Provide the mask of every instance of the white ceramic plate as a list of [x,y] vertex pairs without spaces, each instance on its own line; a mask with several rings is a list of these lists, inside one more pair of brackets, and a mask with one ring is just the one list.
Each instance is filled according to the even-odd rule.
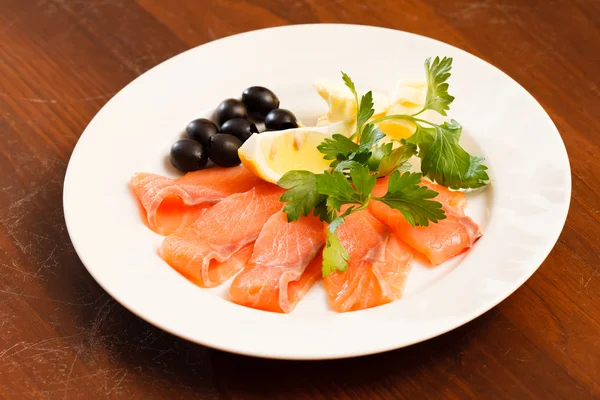
[[[531,276],[552,249],[565,222],[570,198],[570,170],[566,151],[556,127],[540,105],[521,86],[495,67],[464,51],[435,40],[395,30],[353,25],[298,25],[249,32],[215,41],[178,55],[142,75],[111,99],[86,128],[73,152],[65,178],[64,209],[68,230],[76,250],[89,272],[108,293],[134,313],[168,332],[204,345],[241,354],[284,359],[330,359],[370,354],[403,347],[439,335],[470,321],[505,299]],[[436,55],[455,58],[449,91],[456,97],[449,114],[464,125],[463,145],[486,158],[493,184],[483,191],[469,195],[468,213],[481,225],[484,235],[470,252],[433,269],[416,264],[408,280],[404,298],[390,304],[363,311],[337,314],[328,309],[323,288],[317,284],[289,316],[240,307],[225,300],[227,285],[208,291],[193,285],[162,261],[156,253],[162,239],[142,223],[136,204],[128,188],[128,180],[137,170],[176,176],[165,160],[171,145],[188,121],[214,108],[223,98],[239,96],[244,88],[254,85],[267,86],[280,96],[281,106],[292,110],[308,125],[326,108],[311,85],[319,77],[338,79],[344,69],[360,87],[391,93],[398,78],[423,78],[423,60]]]

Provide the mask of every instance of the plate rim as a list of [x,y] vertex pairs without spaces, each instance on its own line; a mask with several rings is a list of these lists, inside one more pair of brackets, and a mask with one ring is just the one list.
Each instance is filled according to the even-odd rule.
[[[116,301],[135,315],[144,320],[165,331],[189,341],[227,352],[262,358],[297,360],[314,360],[337,359],[355,357],[395,350],[428,340],[448,332],[468,323],[496,306],[516,291],[536,272],[555,246],[565,226],[570,207],[572,191],[572,179],[570,162],[566,147],[558,129],[552,118],[539,101],[526,89],[522,85],[499,68],[485,60],[459,47],[427,36],[395,29],[370,25],[333,23],[323,24],[303,24],[285,25],[242,32],[199,45],[177,54],[165,60],[141,74],[119,90],[92,118],[80,136],[70,156],[63,184],[63,210],[67,231],[77,255],[88,272],[101,287]],[[254,32],[275,31],[281,29],[297,29],[316,27],[324,27],[333,26],[338,28],[355,27],[384,30],[434,41],[453,48],[458,51],[466,54],[494,69],[519,87],[521,91],[531,98],[540,109],[549,119],[559,140],[565,155],[565,187],[566,191],[562,194],[566,200],[562,208],[562,216],[555,221],[558,227],[556,237],[548,241],[545,249],[536,252],[536,262],[529,263],[538,265],[516,282],[513,288],[487,304],[479,306],[468,315],[461,317],[459,321],[433,333],[396,347],[384,346],[376,350],[370,350],[318,356],[310,354],[305,357],[301,355],[286,354],[280,355],[241,350],[219,343],[204,341],[173,329],[157,320],[150,315],[140,313],[128,304],[115,297],[113,290],[99,278],[93,268],[88,267],[81,249],[73,235],[73,222],[69,222],[71,215],[67,207],[68,202],[66,198],[73,167],[72,161],[78,150],[81,140],[96,119],[107,106],[127,88],[139,81],[142,77],[167,63],[201,47],[209,45],[217,45],[221,41],[249,34]]]

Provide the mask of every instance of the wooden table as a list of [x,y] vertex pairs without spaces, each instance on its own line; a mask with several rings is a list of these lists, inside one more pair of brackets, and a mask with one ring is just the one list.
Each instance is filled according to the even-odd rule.
[[[600,139],[600,0],[504,0],[426,1],[238,1],[0,0],[0,399],[182,398],[211,399],[297,398],[301,399],[550,398],[588,399],[600,397]],[[248,358],[211,350],[176,338],[144,322],[119,305],[94,282],[75,254],[64,225],[61,199],[63,178],[69,155],[86,124],[111,96],[138,75],[177,53],[221,37],[257,28],[312,22],[338,22],[378,25],[422,34],[453,44],[489,61],[516,79],[540,101],[557,125],[569,152],[573,176],[573,196],[567,224],[555,248],[536,274],[507,300],[471,323],[435,339],[405,349],[357,359],[322,362],[286,362]]]

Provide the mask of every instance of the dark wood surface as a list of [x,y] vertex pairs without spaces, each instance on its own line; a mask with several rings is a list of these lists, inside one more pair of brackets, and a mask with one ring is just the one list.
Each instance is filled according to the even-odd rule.
[[[209,399],[251,399],[274,398],[325,399],[557,398],[580,399],[600,398],[600,117],[600,0],[501,0],[427,1],[407,0],[335,1],[63,0],[0,0],[0,398],[13,399],[155,399],[178,398]],[[88,274],[75,253],[65,228],[62,209],[62,183],[69,156],[85,125],[112,95],[141,73],[181,51],[232,34],[264,27],[311,22],[338,22],[377,25],[418,33],[453,44],[493,63],[517,80],[540,101],[557,125],[569,152],[573,176],[573,195],[568,220],[557,245],[535,275],[504,302],[471,323],[433,340],[389,353],[355,359],[321,362],[286,362],[248,358],[208,349],[171,336],[134,316],[105,293]]]

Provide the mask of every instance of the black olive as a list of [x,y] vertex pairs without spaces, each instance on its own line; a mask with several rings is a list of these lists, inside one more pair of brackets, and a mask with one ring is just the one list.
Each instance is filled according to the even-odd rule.
[[236,137],[229,134],[221,133],[214,136],[211,140],[211,144],[209,148],[209,158],[217,165],[224,167],[232,167],[240,164],[240,159],[238,153],[238,149],[242,146],[242,141]]
[[242,101],[251,117],[258,121],[263,121],[269,112],[279,107],[280,102],[277,96],[270,90],[264,87],[256,86],[245,89],[242,95]]
[[298,126],[296,118],[293,113],[288,110],[284,109],[275,109],[268,113],[265,119],[265,126],[267,130],[282,130],[294,128],[297,128]]
[[197,141],[201,143],[205,146],[209,145],[211,137],[217,134],[218,130],[217,126],[210,120],[203,118],[192,120],[187,126],[186,129],[186,137]]
[[208,157],[203,145],[195,140],[187,139],[182,139],[173,144],[170,151],[170,161],[174,167],[184,172],[196,171],[202,169],[206,166]]
[[221,130],[222,133],[233,135],[239,139],[244,142],[253,134],[258,132],[256,125],[243,118],[235,118],[229,120],[222,125]]
[[244,105],[240,100],[236,99],[226,99],[218,105],[216,112],[216,118],[219,125],[223,124],[227,121],[234,118],[247,118],[247,111]]

